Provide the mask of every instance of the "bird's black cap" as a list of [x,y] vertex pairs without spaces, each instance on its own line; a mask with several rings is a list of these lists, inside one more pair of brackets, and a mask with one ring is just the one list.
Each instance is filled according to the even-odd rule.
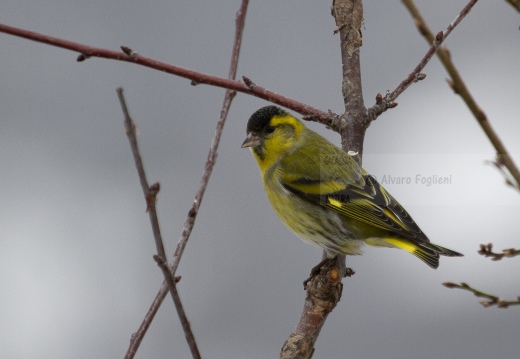
[[258,110],[252,114],[248,122],[247,127],[247,132],[260,132],[266,127],[273,116],[279,116],[288,115],[285,111],[280,108],[276,106],[267,106]]

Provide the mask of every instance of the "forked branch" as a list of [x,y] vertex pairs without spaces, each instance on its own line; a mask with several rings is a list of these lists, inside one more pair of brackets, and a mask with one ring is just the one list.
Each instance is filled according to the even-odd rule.
[[[353,157],[360,165],[362,160],[364,136],[370,122],[387,109],[396,106],[395,99],[413,83],[426,78],[421,72],[441,44],[451,32],[469,12],[477,0],[471,0],[448,27],[443,31],[439,32],[434,42],[419,64],[401,83],[394,91],[383,96],[378,94],[375,105],[367,110],[363,102],[360,62],[360,48],[362,44],[361,29],[363,18],[363,8],[361,0],[333,0],[332,15],[335,19],[337,28],[333,34],[339,34],[341,51],[343,80],[342,89],[345,107],[345,114],[338,116],[330,116],[330,122],[325,123],[341,135],[342,147],[346,152],[354,151]],[[340,256],[337,266],[323,271],[312,279],[307,289],[307,295],[301,317],[296,329],[284,344],[281,354],[281,358],[310,358],[314,351],[314,344],[328,315],[335,307],[341,297],[342,286],[341,281],[341,274],[345,272],[345,256]],[[323,122],[308,115],[305,119]]]
[[[369,116],[373,121],[383,112],[387,109],[395,107],[397,104],[394,102],[397,97],[413,83],[417,82],[425,78],[427,76],[421,73],[421,72],[433,56],[439,49],[440,46],[453,30],[471,10],[478,0],[470,0],[468,4],[464,7],[454,20],[450,23],[444,31],[438,32],[435,36],[431,35],[428,40],[431,44],[430,48],[416,67],[393,91],[388,93],[384,97],[379,94],[376,97],[376,103],[373,107],[369,109]],[[403,2],[407,3],[412,1],[403,0]]]
[[[173,260],[170,266],[171,275],[174,276],[178,267],[196,220],[203,198],[206,189],[217,158],[217,152],[221,136],[232,101],[236,94],[233,90],[227,89],[225,95],[219,119],[216,128],[215,135],[212,141],[198,191],[188,213],[181,236],[176,248]],[[161,286],[146,315],[136,333],[133,334],[125,359],[129,359],[133,358],[139,347],[146,333],[170,288],[165,280]],[[236,75],[243,32],[248,4],[248,0],[243,0],[236,16],[236,25],[235,36],[229,71],[229,79],[234,79]]]

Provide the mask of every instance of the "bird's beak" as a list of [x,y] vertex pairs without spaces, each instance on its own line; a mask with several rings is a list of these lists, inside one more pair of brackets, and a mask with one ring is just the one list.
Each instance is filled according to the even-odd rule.
[[261,144],[261,140],[259,136],[255,133],[253,132],[249,132],[246,138],[242,144],[241,148],[252,147],[253,147],[257,146]]

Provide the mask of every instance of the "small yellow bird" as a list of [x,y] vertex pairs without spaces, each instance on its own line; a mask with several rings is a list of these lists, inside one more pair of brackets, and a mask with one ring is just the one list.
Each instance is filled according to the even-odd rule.
[[439,255],[450,256],[462,256],[462,254],[431,243],[404,208],[371,176],[354,161],[351,156],[315,132],[307,128],[302,122],[276,106],[267,106],[256,111],[250,118],[247,125],[247,136],[241,148],[249,147],[258,163],[267,195],[275,211],[286,226],[303,240],[321,247],[326,251],[328,258],[333,258],[338,254],[356,255],[361,253],[362,242],[374,246],[400,248],[414,255],[433,268],[437,268],[439,264]]

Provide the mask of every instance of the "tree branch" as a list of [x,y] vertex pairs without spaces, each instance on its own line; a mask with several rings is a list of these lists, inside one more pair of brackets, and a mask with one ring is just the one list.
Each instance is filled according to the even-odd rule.
[[478,253],[486,257],[492,257],[492,261],[496,261],[500,260],[505,257],[510,258],[520,255],[520,249],[511,248],[505,249],[502,250],[502,253],[497,253],[492,251],[493,244],[491,243],[487,243],[489,244],[481,244]]
[[[514,179],[516,183],[512,184],[515,188],[520,189],[520,172],[506,148],[492,126],[483,110],[478,105],[463,81],[457,69],[453,63],[450,55],[447,49],[443,47],[438,50],[437,54],[441,62],[451,77],[449,84],[456,94],[460,95],[463,100],[466,104],[493,145],[497,153],[497,164],[505,166]],[[412,16],[419,31],[425,38],[429,42],[433,41],[433,35],[419,11],[412,0],[403,0],[404,5],[409,11]],[[467,5],[466,8],[471,4],[474,0]]]
[[[327,124],[341,135],[342,146],[345,151],[354,151],[358,154],[352,157],[361,165],[364,135],[369,122],[366,109],[363,102],[360,64],[361,28],[363,17],[362,0],[333,0],[332,15],[335,19],[337,28],[335,34],[339,32],[342,62],[342,73],[343,77],[342,90],[346,112],[340,116],[329,116],[332,120]],[[284,359],[295,358],[309,359],[313,355],[315,343],[328,315],[335,307],[340,300],[343,286],[340,279],[346,274],[345,255],[339,255],[335,266],[323,268],[319,274],[313,277],[306,287],[307,293],[300,320],[295,331],[291,334],[282,347],[280,358]],[[322,257],[326,257],[325,251]]]
[[[454,288],[466,290],[473,293],[476,297],[487,298],[486,299],[478,302],[486,308],[495,305],[500,308],[506,308],[512,305],[520,305],[520,296],[517,296],[517,300],[505,300],[495,295],[489,294],[476,289],[463,282],[459,284],[448,282],[442,284],[448,288]],[[487,244],[481,244],[478,253],[486,257],[492,257],[493,261],[501,260],[504,257],[514,257],[520,254],[520,250],[514,248],[506,249],[501,253],[496,253],[492,251],[492,242]]]
[[[378,94],[375,105],[367,110],[363,101],[360,62],[360,48],[362,44],[361,28],[363,19],[363,9],[361,0],[333,0],[332,14],[335,19],[337,28],[333,33],[340,35],[343,80],[342,89],[345,107],[345,113],[340,116],[329,115],[327,126],[340,133],[343,149],[347,152],[354,151],[353,157],[361,166],[362,160],[364,136],[370,122],[387,109],[396,106],[395,99],[414,82],[424,79],[425,75],[420,73],[444,40],[468,13],[477,0],[471,0],[450,25],[443,31],[438,33],[436,38],[431,47],[418,65],[401,83],[394,91],[383,96]],[[308,289],[307,296],[301,318],[296,330],[291,335],[284,345],[281,358],[308,358],[312,356],[314,344],[327,317],[340,299],[342,287],[340,275],[337,282],[330,282],[330,275],[336,271],[340,273],[345,273],[345,256],[339,256],[338,266],[324,271],[310,282],[312,290]],[[311,115],[305,119],[314,120]]]
[[147,67],[191,80],[193,85],[204,84],[228,89],[258,97],[295,111],[303,115],[314,116],[319,119],[326,119],[330,115],[313,107],[283,96],[259,86],[250,86],[234,79],[228,79],[199,72],[166,63],[140,55],[128,47],[124,46],[121,47],[122,51],[115,51],[93,47],[57,38],[22,29],[0,24],[0,32],[5,33],[81,53],[76,60],[80,62],[92,57],[97,57],[132,63]]
[[335,19],[335,21],[340,38],[340,44],[342,63],[342,74],[343,78],[342,87],[342,92],[344,100],[345,112],[340,121],[337,130],[341,134],[342,146],[346,152],[351,151],[358,152],[358,155],[354,157],[360,165],[363,151],[363,145],[365,133],[369,123],[363,98],[360,63],[360,48],[362,45],[361,27],[363,19],[363,8],[361,0],[333,0],[332,15]]
[[[173,278],[194,224],[207,183],[216,159],[216,152],[229,107],[236,91],[255,96],[291,109],[313,120],[325,123],[341,134],[343,150],[358,152],[354,157],[360,165],[362,160],[364,135],[370,122],[387,109],[395,106],[394,99],[413,82],[421,79],[420,69],[413,72],[391,93],[377,100],[372,109],[367,110],[363,101],[360,65],[361,27],[363,16],[362,0],[334,0],[332,11],[340,38],[343,81],[342,86],[345,108],[345,113],[340,116],[335,116],[277,94],[255,84],[245,76],[244,83],[234,80],[234,71],[230,69],[230,78],[226,79],[194,71],[165,63],[142,56],[126,47],[122,47],[123,52],[101,49],[79,44],[0,24],[0,32],[3,32],[79,52],[78,62],[91,57],[99,57],[134,63],[172,74],[192,80],[192,85],[203,84],[227,88],[226,95],[199,189],[187,216],[182,234],[169,272]],[[302,316],[296,330],[285,343],[281,354],[281,358],[311,358],[313,351],[313,347],[326,318],[341,298],[342,287],[341,279],[344,268],[333,267],[324,270],[309,283]],[[168,290],[168,285],[164,282],[140,327],[133,337],[126,358],[133,358],[138,347]],[[238,60],[238,51],[235,58],[235,48],[240,47],[238,18],[245,16],[246,0],[242,4],[243,14],[237,12],[237,30],[232,63]],[[164,268],[165,264],[159,256],[157,259],[160,266]],[[435,51],[437,45],[421,69],[425,66]],[[450,32],[442,34],[441,42]],[[345,263],[343,255],[339,263]]]
[[512,301],[504,300],[497,296],[486,293],[476,289],[463,282],[459,284],[454,283],[450,282],[446,282],[442,284],[448,288],[456,288],[466,290],[472,292],[475,296],[488,299],[484,300],[478,302],[486,308],[495,305],[500,308],[507,308],[512,305],[520,305],[520,296],[518,296],[516,300],[510,300]]
[[[438,50],[440,46],[451,32],[470,11],[478,0],[470,0],[468,4],[464,7],[454,20],[448,26],[445,30],[440,32],[435,36],[428,37],[428,41],[432,44],[423,58],[412,72],[399,84],[395,90],[386,94],[383,98],[379,93],[376,97],[376,104],[369,109],[369,116],[371,120],[375,120],[378,116],[389,108],[397,107],[397,103],[394,102],[397,97],[413,83],[422,80],[427,76],[421,73],[421,72],[433,56]],[[403,0],[404,4],[413,2],[413,0],[409,1]]]
[[[177,245],[172,263],[170,265],[170,271],[173,277],[178,267],[192,230],[210,177],[217,158],[217,151],[222,133],[232,101],[236,94],[235,91],[228,89],[225,95],[219,119],[217,123],[215,134],[211,144],[200,185],[192,205],[188,213],[180,239]],[[168,285],[164,281],[139,328],[132,336],[131,342],[124,359],[132,359],[140,345],[153,319],[160,307],[168,291]],[[241,6],[236,15],[236,29],[229,73],[229,79],[235,79],[240,51],[245,20],[248,4],[248,0],[242,0]]]
[[118,88],[117,92],[125,118],[124,122],[126,131],[130,144],[142,188],[145,198],[158,254],[153,257],[162,271],[181,323],[183,328],[188,345],[194,359],[201,359],[194,335],[184,310],[180,297],[176,288],[176,281],[173,274],[168,268],[166,261],[166,255],[163,242],[157,215],[156,206],[157,195],[160,189],[159,182],[149,186],[138,146],[137,140],[136,127],[129,113],[124,96],[122,88]]
[[280,355],[280,359],[288,359],[292,358],[305,359],[310,359],[314,351],[314,345],[328,315],[335,307],[340,300],[343,286],[341,282],[341,277],[340,272],[336,266],[329,269],[323,269],[320,274],[314,277],[307,286],[307,294],[300,320],[295,330],[286,341],[283,346]]

